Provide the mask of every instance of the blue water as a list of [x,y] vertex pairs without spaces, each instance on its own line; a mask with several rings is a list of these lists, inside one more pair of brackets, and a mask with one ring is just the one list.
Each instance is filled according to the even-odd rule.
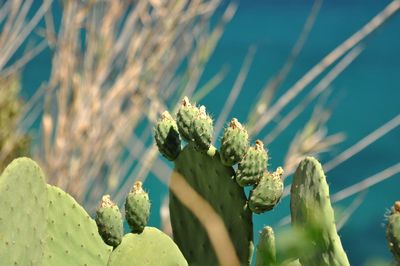
[[[224,66],[229,65],[229,72],[225,81],[214,91],[201,101],[215,117],[220,113],[222,105],[230,90],[248,49],[252,45],[256,46],[257,52],[249,74],[239,99],[232,111],[232,115],[244,120],[260,89],[279,69],[286,59],[303,26],[312,5],[312,1],[276,1],[255,0],[241,2],[237,14],[227,28],[208,65],[201,82],[203,84]],[[328,124],[329,132],[334,133],[345,131],[347,136],[346,140],[330,153],[322,157],[322,162],[327,161],[379,126],[400,113],[400,15],[396,15],[363,43],[364,51],[348,69],[333,82],[330,99],[334,104],[334,112]],[[308,70],[329,52],[362,26],[372,17],[387,5],[390,1],[341,1],[324,1],[315,25],[305,46],[292,71],[278,93],[278,97]],[[390,179],[370,189],[364,201],[340,232],[342,240],[352,265],[363,265],[368,258],[379,257],[390,260],[391,256],[386,246],[383,223],[385,210],[396,200],[400,199],[400,175],[398,174]],[[400,127],[330,172],[328,176],[331,191],[334,192],[374,174],[398,162],[400,157]],[[27,66],[23,74],[24,95],[27,97],[48,77],[51,55],[49,51],[45,51]],[[268,147],[272,158],[271,163],[274,168],[281,164],[290,141],[300,127],[309,117],[310,109],[309,109]],[[145,183],[154,204],[150,224],[159,227],[160,223],[158,208],[168,190],[154,177],[150,177]],[[256,233],[264,224],[275,225],[283,217],[288,214],[288,200],[284,200],[277,209],[269,213],[255,217]],[[350,204],[352,200],[347,200],[338,205],[343,208]]]

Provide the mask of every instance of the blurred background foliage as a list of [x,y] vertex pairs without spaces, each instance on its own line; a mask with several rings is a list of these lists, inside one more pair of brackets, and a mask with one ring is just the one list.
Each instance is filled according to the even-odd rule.
[[[269,148],[272,168],[282,165],[286,173],[286,192],[290,184],[291,174],[304,155],[317,155],[324,164],[330,184],[343,243],[354,266],[367,262],[366,255],[391,259],[384,240],[383,213],[399,197],[400,147],[399,77],[400,65],[399,0],[391,1],[258,1],[184,0],[52,1],[14,0],[0,2],[0,169],[15,156],[31,154],[45,170],[49,182],[57,185],[69,192],[92,213],[103,194],[109,193],[120,203],[135,180],[145,180],[153,203],[150,224],[168,230],[168,210],[165,198],[172,165],[159,157],[153,143],[152,128],[160,113],[166,109],[173,111],[184,94],[207,106],[213,117],[217,137],[229,119],[234,116],[244,123],[253,139],[261,138]],[[288,200],[286,196],[276,211],[255,217],[256,233],[265,223],[284,230],[288,220]],[[20,100],[20,87],[25,103]]]

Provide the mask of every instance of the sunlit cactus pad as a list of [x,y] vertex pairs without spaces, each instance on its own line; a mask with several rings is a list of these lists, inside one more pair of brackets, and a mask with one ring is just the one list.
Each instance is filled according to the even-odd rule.
[[[212,156],[206,153],[198,152],[190,143],[182,151],[175,162],[175,171],[179,172],[192,187],[209,202],[213,208],[223,219],[236,250],[237,255],[242,264],[248,264],[252,253],[252,240],[253,234],[252,215],[250,210],[246,207],[246,197],[244,191],[235,181],[235,173],[233,168],[225,166],[221,163],[218,152]],[[206,232],[198,220],[171,192],[170,195],[170,205],[171,221],[173,229],[174,239],[189,262],[200,265],[215,265],[218,261],[212,247]]]
[[33,161],[27,158],[18,158],[8,165],[0,177],[0,265],[42,265],[47,226],[46,222],[48,201],[47,199],[46,186],[43,173],[37,164]]
[[43,265],[56,265],[60,266],[65,265],[107,265],[108,258],[111,251],[111,247],[105,244],[98,233],[97,225],[80,205],[68,194],[62,190],[56,187],[48,185],[48,232],[46,244],[45,256]]
[[133,265],[150,266],[154,265],[163,266],[183,266],[188,265],[184,257],[179,249],[169,236],[155,228],[151,227],[145,227],[144,231],[140,234],[134,234],[130,233],[124,236],[121,243],[112,253],[108,262],[108,266],[129,266]]

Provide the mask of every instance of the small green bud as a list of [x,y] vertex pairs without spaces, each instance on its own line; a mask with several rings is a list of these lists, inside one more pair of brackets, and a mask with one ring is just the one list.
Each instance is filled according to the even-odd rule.
[[176,120],[179,132],[183,139],[188,142],[193,141],[193,138],[191,128],[192,124],[195,119],[195,118],[198,113],[198,108],[190,103],[188,98],[185,96],[182,101],[181,105],[178,111],[176,116]]
[[144,229],[147,224],[149,218],[150,212],[150,203],[148,195],[142,188],[142,182],[137,181],[134,185],[131,191],[128,195],[126,199],[125,206],[125,216],[128,223],[133,233],[141,233]]
[[103,196],[99,207],[96,212],[96,219],[95,219],[98,229],[100,235],[105,243],[111,246],[116,247],[121,243],[123,234],[123,226],[122,217],[120,212],[118,206],[114,204],[111,200],[110,195]]
[[236,118],[233,118],[229,124],[227,128],[225,128],[224,134],[221,143],[221,160],[224,165],[231,166],[241,161],[247,150],[249,145],[248,142],[248,134],[244,127],[240,124]]
[[265,173],[256,187],[251,191],[249,200],[248,204],[251,211],[258,214],[268,211],[273,209],[274,207],[279,201],[283,193],[283,183],[282,179],[283,169],[279,166],[274,173]]
[[398,263],[400,263],[400,201],[396,201],[393,207],[392,206],[391,212],[388,218],[386,229],[386,236],[390,250]]
[[257,140],[254,147],[249,148],[241,161],[238,166],[238,170],[236,174],[236,180],[239,185],[243,187],[245,186],[257,184],[263,175],[264,171],[266,171],[268,158],[267,153],[264,148],[262,141]]
[[161,119],[158,123],[155,130],[155,140],[159,150],[162,155],[166,158],[171,161],[175,160],[178,156],[181,150],[181,142],[176,122],[166,110],[162,115]]
[[191,135],[193,138],[195,145],[195,147],[199,150],[203,151],[207,151],[209,148],[211,144],[213,133],[213,122],[210,116],[206,114],[206,111],[204,106],[200,107],[191,127]]

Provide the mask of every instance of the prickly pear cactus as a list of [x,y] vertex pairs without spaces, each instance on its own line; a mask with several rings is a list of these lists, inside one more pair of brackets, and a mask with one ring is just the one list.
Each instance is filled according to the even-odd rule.
[[130,233],[124,236],[121,243],[111,254],[108,262],[108,266],[129,266],[134,265],[153,266],[151,265],[167,266],[171,265],[182,266],[188,265],[184,257],[179,249],[169,236],[155,228],[151,227],[145,227],[144,231],[139,234],[134,234]]
[[192,123],[192,125],[190,129],[191,131],[191,135],[197,148],[202,151],[207,151],[211,145],[213,133],[213,122],[210,116],[206,114],[205,106],[201,106]]
[[142,188],[142,183],[138,180],[134,185],[131,191],[128,195],[126,199],[125,206],[125,216],[128,223],[133,233],[141,233],[144,229],[148,221],[150,213],[150,201],[148,195]]
[[98,227],[98,231],[104,242],[108,245],[115,247],[121,243],[123,234],[123,222],[121,213],[118,207],[115,203],[111,201],[110,195],[103,196],[99,207],[96,212],[96,218],[95,220]]
[[180,108],[176,116],[176,121],[179,131],[180,135],[184,140],[189,142],[193,140],[191,129],[192,123],[194,120],[199,111],[198,108],[190,103],[188,98],[184,97]]
[[37,164],[33,161],[27,158],[19,158],[11,162],[5,169],[0,178],[0,265],[42,265],[43,261],[43,253],[45,245],[47,225],[46,223],[48,198],[47,200],[46,186],[43,173]]
[[340,238],[337,233],[335,223],[334,214],[329,197],[329,188],[321,165],[314,157],[306,157],[299,165],[294,176],[291,189],[291,204],[290,202],[292,224],[297,228],[304,230],[308,230],[316,232],[314,239],[310,239],[316,247],[311,253],[304,253],[300,258],[301,265],[320,266],[324,265],[339,266],[350,265],[346,254],[341,244]]
[[391,251],[396,260],[399,265],[400,263],[400,201],[397,201],[392,208],[390,213],[388,217],[386,228],[386,236],[390,251]]
[[244,127],[240,124],[236,118],[233,118],[229,125],[225,129],[223,137],[221,141],[221,160],[224,165],[231,166],[241,161],[246,152],[248,148],[248,134]]
[[267,211],[272,210],[279,201],[283,193],[284,188],[282,178],[283,170],[280,166],[275,172],[271,173],[265,173],[256,187],[251,191],[249,199],[249,207],[253,212],[258,214]]
[[[231,240],[235,246],[237,255],[242,264],[248,264],[252,254],[252,239],[253,235],[251,211],[245,207],[247,202],[245,194],[242,188],[236,184],[234,179],[235,173],[233,168],[222,165],[218,152],[211,156],[205,153],[198,152],[190,143],[182,151],[175,162],[175,170],[182,175],[189,184],[192,187],[210,203],[213,208],[223,220],[230,235]],[[180,201],[171,191],[170,193],[170,213],[174,239],[180,248],[190,264],[207,265],[217,265],[218,261],[206,232],[198,220]]]
[[[203,106],[198,108],[185,97],[176,115],[178,130],[182,138],[188,142],[174,161],[175,165],[174,172],[171,179],[171,186],[175,186],[180,182],[173,182],[178,178],[183,177],[184,181],[201,197],[200,201],[204,200],[223,222],[228,235],[225,239],[233,243],[232,254],[237,256],[237,263],[244,265],[249,265],[252,256],[253,246],[252,212],[242,186],[254,185],[253,197],[251,205],[257,214],[271,209],[278,201],[282,193],[283,187],[279,174],[274,174],[280,178],[268,179],[267,183],[261,178],[266,174],[267,154],[261,141],[257,141],[255,147],[249,148],[248,134],[244,127],[234,117],[225,130],[221,143],[220,151],[211,145],[213,128],[211,118],[207,115]],[[222,263],[221,253],[217,253],[212,246],[214,242],[209,237],[210,232],[205,229],[199,219],[178,197],[173,191],[179,191],[180,188],[170,187],[170,213],[174,239],[189,263],[197,265],[217,265]],[[240,161],[238,175],[232,166]],[[262,194],[271,192],[268,198]],[[277,186],[276,181],[280,182]]]
[[67,265],[107,265],[108,258],[111,251],[111,247],[106,245],[100,237],[95,221],[91,219],[84,209],[68,194],[59,188],[47,184],[48,200],[48,226],[45,253],[43,265]]
[[275,266],[276,264],[276,255],[275,236],[272,228],[268,226],[265,226],[262,230],[260,236],[259,242],[257,246],[256,259],[256,266]]
[[161,119],[157,125],[155,132],[155,137],[156,143],[161,154],[169,160],[174,160],[178,156],[181,149],[181,141],[179,136],[178,129],[176,123],[171,116],[166,110],[162,115]]
[[259,140],[257,140],[254,146],[249,148],[244,156],[238,166],[238,170],[236,174],[236,180],[239,185],[243,187],[257,184],[262,177],[267,167],[268,158],[267,153],[264,148],[263,143]]

